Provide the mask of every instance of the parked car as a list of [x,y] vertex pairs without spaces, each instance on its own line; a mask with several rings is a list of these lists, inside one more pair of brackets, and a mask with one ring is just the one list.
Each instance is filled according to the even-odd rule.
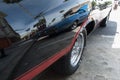
[[[100,25],[100,27],[105,27],[111,11],[111,7],[107,7],[100,9],[101,8],[92,8],[93,6],[89,0],[36,0],[0,0],[0,49],[2,56],[4,52],[5,56],[0,57],[0,80],[14,80],[12,79],[21,80],[29,80],[33,79],[39,74],[40,74],[46,69],[52,65],[53,69],[54,70],[58,73],[64,75],[70,75],[74,73],[78,68],[80,65],[84,48],[86,44],[87,35],[89,35],[94,29]],[[100,6],[94,5],[95,6],[99,7]]]

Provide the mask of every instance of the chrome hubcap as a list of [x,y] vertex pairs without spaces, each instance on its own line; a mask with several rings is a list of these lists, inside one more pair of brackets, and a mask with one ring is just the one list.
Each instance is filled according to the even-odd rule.
[[78,36],[78,37],[75,43],[71,52],[71,58],[70,62],[73,67],[77,65],[81,57],[82,52],[84,47],[84,37],[82,33]]

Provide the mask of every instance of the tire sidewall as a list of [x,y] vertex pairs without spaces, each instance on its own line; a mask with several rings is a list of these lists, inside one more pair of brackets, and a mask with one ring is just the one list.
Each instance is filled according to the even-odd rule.
[[[80,59],[77,64],[78,65],[72,66],[70,60],[71,62],[71,51],[66,55],[64,56],[56,62],[53,66],[53,70],[59,74],[66,76],[71,75],[77,70],[80,64],[82,57],[85,45],[86,45],[86,39],[87,33],[86,29],[82,29],[84,30],[81,32],[83,35],[84,41],[84,45],[81,55]],[[71,48],[71,50],[72,50],[72,49]]]
[[[84,47],[83,48],[81,54],[80,59],[76,65],[74,66],[73,67],[70,61],[71,59],[71,52],[72,50],[66,55],[64,59],[66,59],[64,61],[66,62],[67,66],[64,68],[66,68],[66,72],[70,74],[73,74],[78,68],[81,62],[82,57],[84,49]],[[84,42],[83,46],[86,46],[85,45],[86,38],[84,37],[86,37],[84,32],[82,32],[78,35],[81,36],[80,34],[83,34]]]

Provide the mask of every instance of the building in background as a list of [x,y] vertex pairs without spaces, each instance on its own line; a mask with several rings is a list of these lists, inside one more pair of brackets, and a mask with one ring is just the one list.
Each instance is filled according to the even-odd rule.
[[8,23],[5,18],[7,15],[4,13],[0,11],[0,39],[4,40],[5,38],[9,39],[12,43],[17,41],[20,40],[20,37],[18,33],[16,33]]

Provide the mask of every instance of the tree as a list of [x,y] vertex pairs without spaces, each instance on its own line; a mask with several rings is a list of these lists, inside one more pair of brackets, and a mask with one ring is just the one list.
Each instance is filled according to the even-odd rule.
[[106,6],[110,5],[111,4],[113,3],[111,1],[107,1],[103,4]]
[[97,5],[96,1],[92,1],[92,9],[94,10],[96,5]]

